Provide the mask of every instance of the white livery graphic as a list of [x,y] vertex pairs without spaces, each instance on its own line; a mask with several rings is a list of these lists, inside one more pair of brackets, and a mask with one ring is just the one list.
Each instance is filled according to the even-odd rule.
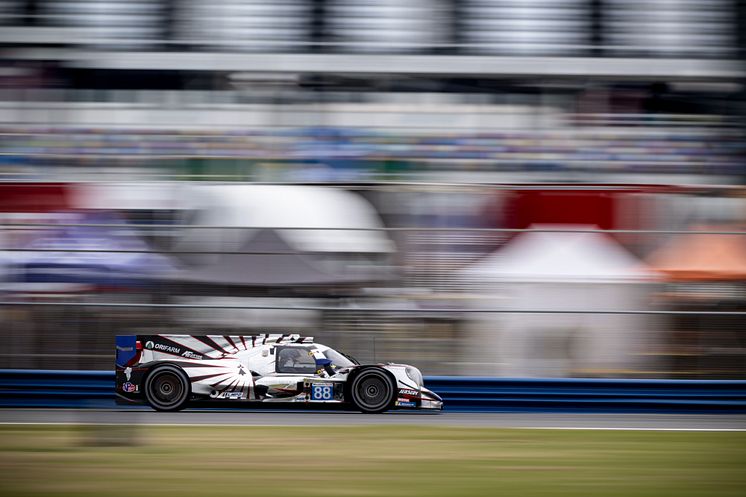
[[362,365],[349,356],[297,334],[269,334],[245,336],[164,334],[160,335],[119,335],[116,340],[116,393],[121,398],[133,402],[145,402],[158,411],[175,411],[200,401],[225,401],[236,402],[342,404],[352,406],[365,413],[378,413],[393,409],[442,409],[442,398],[424,387],[422,375],[415,366],[389,363]]

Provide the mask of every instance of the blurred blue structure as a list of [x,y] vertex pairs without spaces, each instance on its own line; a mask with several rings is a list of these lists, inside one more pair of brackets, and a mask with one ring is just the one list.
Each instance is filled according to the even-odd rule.
[[173,268],[168,257],[149,252],[149,245],[137,236],[134,230],[109,227],[123,222],[117,217],[99,213],[93,214],[88,213],[79,217],[75,226],[64,226],[46,231],[35,238],[10,258],[12,273],[23,283],[73,283],[112,287],[128,287],[145,285],[153,281],[152,275],[165,272]]
[[[444,398],[446,410],[468,412],[569,412],[588,413],[613,412],[692,413],[746,413],[746,380],[646,380],[486,378],[436,376],[425,378],[425,384]],[[0,370],[0,407],[93,408],[114,408],[114,371],[26,370]]]

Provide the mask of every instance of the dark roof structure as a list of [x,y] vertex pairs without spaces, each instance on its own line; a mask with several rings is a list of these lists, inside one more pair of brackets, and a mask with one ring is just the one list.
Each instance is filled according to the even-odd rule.
[[379,273],[370,272],[366,274],[357,273],[332,272],[322,269],[310,255],[295,251],[274,230],[262,229],[249,239],[245,241],[235,253],[222,254],[215,262],[181,269],[165,276],[167,280],[188,283],[242,286],[277,286],[349,284],[386,279]]

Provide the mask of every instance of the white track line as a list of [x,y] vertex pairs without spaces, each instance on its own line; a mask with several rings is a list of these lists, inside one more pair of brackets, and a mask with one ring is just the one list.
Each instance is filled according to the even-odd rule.
[[[476,426],[440,425],[461,428],[467,428],[516,429],[547,430],[603,431],[650,431],[673,432],[746,432],[746,428],[682,428],[630,427],[572,427],[560,426],[556,427],[548,426]],[[237,428],[242,427],[246,428],[257,427],[280,427],[287,428],[288,424],[222,424],[190,423],[135,423],[128,425],[122,423],[102,422],[0,422],[0,426],[63,426],[67,425],[72,426],[90,425],[101,426],[127,426],[135,428],[152,426],[159,427],[224,427]],[[342,424],[335,427],[360,427],[383,426],[410,426],[412,425],[382,424]],[[300,424],[292,427],[323,427],[332,425],[318,424]]]
[[529,427],[518,427],[509,427],[516,429],[528,429],[551,430],[585,430],[608,431],[658,431],[681,432],[746,432],[746,428],[674,428],[638,427]]

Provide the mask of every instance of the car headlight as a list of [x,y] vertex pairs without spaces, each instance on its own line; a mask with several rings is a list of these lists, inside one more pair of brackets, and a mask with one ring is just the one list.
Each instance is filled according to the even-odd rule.
[[416,368],[411,366],[407,366],[405,371],[407,376],[413,381],[414,381],[418,388],[423,385],[423,378],[421,372]]

